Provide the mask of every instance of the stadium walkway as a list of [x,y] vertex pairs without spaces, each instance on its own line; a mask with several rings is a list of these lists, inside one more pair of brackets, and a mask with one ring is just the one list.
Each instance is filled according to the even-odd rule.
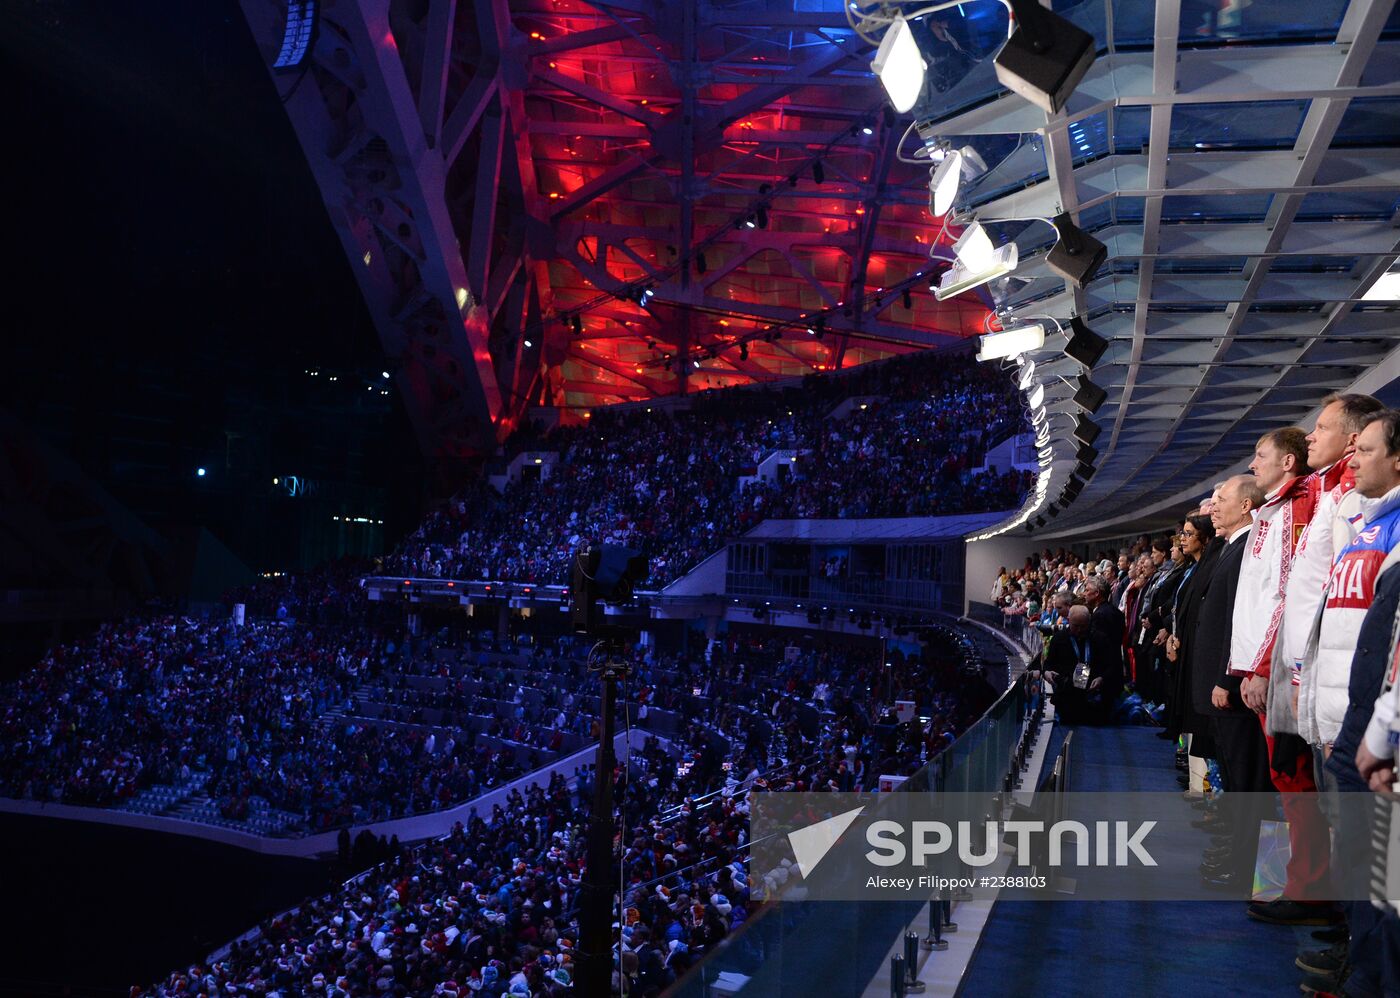
[[[1297,993],[1301,974],[1292,961],[1298,950],[1326,948],[1310,938],[1310,929],[1266,925],[1247,918],[1242,901],[1130,903],[1063,900],[1051,902],[997,902],[959,994],[981,998],[1001,996],[1120,995],[1277,996]],[[1179,791],[1171,750],[1149,727],[1075,728],[1070,787],[1076,791]],[[1199,851],[1205,841],[1194,838],[1168,844]],[[1062,738],[1058,729],[1052,753]]]

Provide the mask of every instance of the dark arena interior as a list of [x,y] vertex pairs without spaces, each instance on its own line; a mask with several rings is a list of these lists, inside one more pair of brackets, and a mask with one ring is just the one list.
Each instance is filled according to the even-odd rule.
[[16,176],[0,433],[0,885],[6,907],[0,995],[27,998],[705,998],[1156,995],[1400,997],[1400,12],[1394,0],[224,0],[176,5],[14,0],[0,39]]

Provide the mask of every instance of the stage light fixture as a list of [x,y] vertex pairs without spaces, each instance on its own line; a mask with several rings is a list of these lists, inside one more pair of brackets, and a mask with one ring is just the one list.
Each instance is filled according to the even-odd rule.
[[1093,36],[1040,4],[1039,0],[1009,0],[1016,28],[993,60],[997,79],[1004,86],[1050,114],[1060,111],[1095,59],[1095,45]]
[[942,162],[930,170],[930,212],[936,217],[943,217],[951,208],[960,186],[963,157],[960,151],[953,151],[945,156]]
[[1040,409],[1044,404],[1045,388],[1043,383],[1036,382],[1027,394],[1027,403],[1032,410]]
[[1035,362],[1027,359],[1021,364],[1017,378],[1017,387],[1022,391],[1028,391],[1034,381],[1036,367]]
[[745,219],[743,224],[746,228],[753,229],[757,227],[757,222],[754,216],[750,215]]
[[1084,376],[1080,376],[1077,380],[1073,401],[1076,405],[1090,414],[1097,412],[1107,399],[1107,392]]
[[1087,444],[1093,444],[1098,438],[1102,431],[1101,427],[1084,416],[1084,414],[1077,417],[1075,426],[1072,432],[1074,437],[1081,442]]
[[902,15],[897,15],[883,36],[871,66],[873,71],[880,79],[895,110],[905,114],[913,108],[924,88],[927,65],[913,36],[910,26]]
[[825,176],[822,161],[816,158],[812,165],[812,174],[815,184],[820,185],[824,183]]
[[980,361],[996,360],[1026,354],[1043,346],[1045,339],[1045,327],[1039,324],[1030,324],[979,337],[980,344],[976,359]]
[[756,217],[757,227],[765,230],[768,226],[768,214],[766,208],[760,207],[756,210]]
[[704,252],[701,251],[696,254],[695,261],[697,273],[701,275],[705,274],[707,270],[707,262]]
[[1018,256],[1016,244],[1012,241],[1001,247],[993,247],[989,236],[980,224],[973,222],[953,246],[958,259],[942,276],[934,292],[936,300],[942,301],[1012,272],[1016,267]]
[[749,350],[747,342],[743,342],[740,344],[739,357],[741,361],[747,361],[749,358]]
[[1108,341],[1097,334],[1079,317],[1073,317],[1070,321],[1071,333],[1064,349],[1065,354],[1082,365],[1087,369],[1092,370],[1107,349]]
[[581,316],[578,314],[574,314],[571,318],[571,322],[572,330],[575,336],[581,336],[583,332]]
[[1068,213],[1061,213],[1049,221],[1056,230],[1059,238],[1047,253],[1045,260],[1048,267],[1081,289],[1093,280],[1107,258],[1107,248],[1104,243],[1077,227]]

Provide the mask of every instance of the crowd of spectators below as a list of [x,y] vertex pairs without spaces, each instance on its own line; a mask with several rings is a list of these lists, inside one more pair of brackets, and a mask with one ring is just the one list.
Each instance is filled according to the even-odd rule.
[[[595,412],[585,426],[559,429],[540,440],[536,431],[527,432],[528,447],[559,452],[561,461],[544,480],[523,477],[499,493],[482,481],[434,512],[385,564],[388,570],[418,576],[566,584],[573,550],[587,542],[616,543],[642,550],[650,559],[652,585],[678,578],[734,537],[767,518],[920,516],[1011,509],[1021,504],[1030,476],[1013,470],[978,472],[988,449],[1025,427],[1021,404],[1006,378],[963,355],[919,354],[857,368],[847,375],[809,378],[799,388],[730,390],[698,394],[689,410],[675,415],[638,409]],[[790,475],[740,486],[767,455],[788,449],[798,453]],[[842,418],[827,418],[843,398],[868,398]],[[518,453],[524,445],[511,440],[505,453]]]
[[[1273,817],[1277,792],[1289,838],[1286,880],[1281,897],[1249,902],[1248,917],[1270,924],[1329,926],[1331,948],[1297,955],[1306,994],[1400,994],[1400,911],[1366,879],[1386,859],[1371,855],[1371,843],[1393,839],[1395,828],[1373,827],[1370,801],[1353,794],[1396,791],[1396,747],[1400,740],[1400,646],[1400,413],[1363,394],[1325,396],[1312,429],[1280,426],[1258,438],[1247,473],[1226,478],[1165,537],[1144,537],[1110,557],[1082,559],[1063,551],[1033,555],[1018,569],[1000,572],[991,594],[1006,614],[1028,619],[1051,634],[1046,662],[1085,614],[1073,602],[1109,602],[1127,623],[1120,631],[1127,678],[1143,696],[1164,704],[1162,737],[1176,743],[1182,783],[1207,815],[1196,823],[1217,837],[1201,858],[1203,887],[1248,896],[1254,882],[1260,820]],[[1220,792],[1202,780],[1209,768],[1220,772]]]
[[[751,915],[756,905],[746,858],[749,794],[814,788],[869,789],[878,773],[909,773],[950,742],[995,696],[984,679],[961,671],[962,649],[950,634],[925,655],[893,654],[889,669],[877,662],[872,645],[804,644],[790,649],[786,639],[758,636],[731,638],[713,648],[708,660],[637,654],[637,700],[654,705],[702,704],[668,752],[652,740],[615,769],[617,816],[628,816],[615,857],[620,866],[622,918],[614,932],[613,992],[656,996]],[[335,891],[265,923],[212,964],[192,966],[135,995],[169,996],[211,993],[317,993],[339,998],[363,994],[445,996],[558,995],[572,990],[587,819],[595,775],[585,766],[569,782],[557,773],[545,784],[512,791],[504,805],[456,825],[449,835],[413,849],[394,851],[389,860]],[[930,723],[897,725],[884,711],[894,696],[915,698]],[[787,864],[765,874],[770,889],[798,872]],[[680,693],[657,682],[664,676],[674,688],[678,669],[695,685]]]
[[262,624],[209,623],[176,616],[104,624],[86,641],[56,646],[35,668],[0,688],[0,794],[14,798],[101,805],[121,802],[151,783],[186,783],[193,771],[228,770],[251,773],[272,764],[268,754],[287,733],[306,733],[316,717],[345,699],[358,682],[373,672],[385,651],[381,641],[366,631],[351,627],[329,630]]

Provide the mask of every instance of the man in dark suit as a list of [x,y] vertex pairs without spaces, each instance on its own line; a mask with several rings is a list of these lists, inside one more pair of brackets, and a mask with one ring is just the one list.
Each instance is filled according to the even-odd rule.
[[1263,797],[1272,792],[1267,745],[1255,718],[1240,696],[1241,679],[1227,675],[1235,597],[1253,512],[1265,499],[1253,477],[1239,474],[1221,485],[1211,517],[1218,536],[1226,539],[1203,596],[1188,665],[1193,709],[1211,721],[1225,792],[1221,807],[1232,842],[1226,849],[1207,854],[1202,871],[1207,886],[1246,892],[1252,883]]
[[1094,634],[1089,607],[1082,605],[1070,607],[1068,628],[1053,635],[1047,648],[1044,663],[1044,678],[1054,686],[1053,698],[1057,714],[1064,723],[1101,722],[1106,719],[1122,686],[1121,647],[1108,634]]
[[1091,612],[1090,637],[1104,648],[1100,674],[1104,679],[1102,697],[1106,711],[1111,712],[1118,699],[1126,680],[1126,666],[1123,653],[1126,630],[1125,616],[1111,597],[1111,586],[1107,579],[1096,577],[1087,581],[1085,589],[1085,603]]

